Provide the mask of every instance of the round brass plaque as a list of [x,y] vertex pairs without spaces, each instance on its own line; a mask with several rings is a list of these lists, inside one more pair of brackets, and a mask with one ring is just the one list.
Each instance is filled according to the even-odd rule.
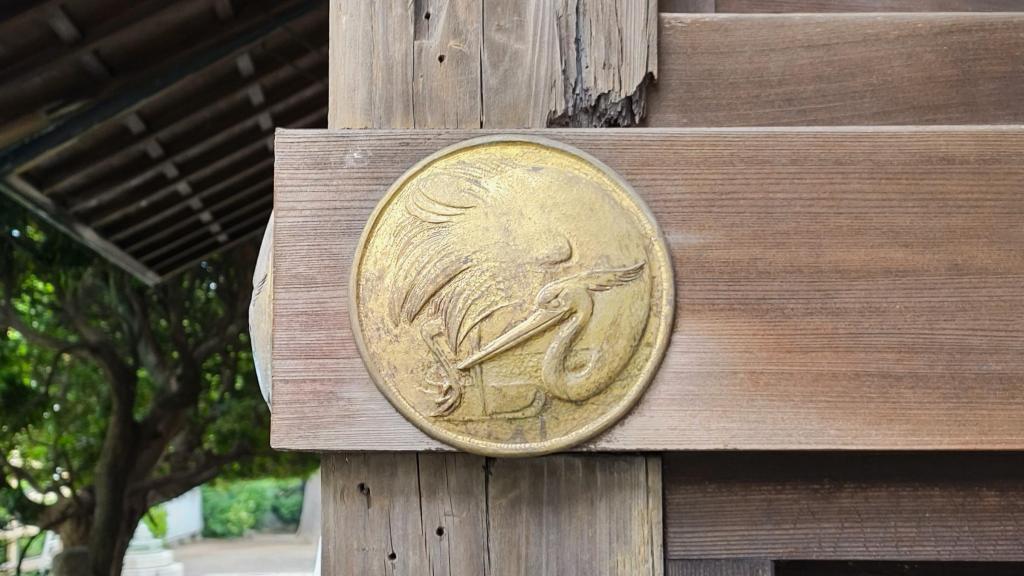
[[636,402],[655,373],[671,332],[674,287],[668,250],[649,210],[625,181],[597,159],[571,147],[541,137],[505,136],[473,139],[445,149],[421,161],[393,184],[370,218],[357,249],[351,281],[351,317],[360,352],[377,386],[403,415],[430,436],[469,452],[499,456],[536,455],[566,448],[596,435],[625,414]]

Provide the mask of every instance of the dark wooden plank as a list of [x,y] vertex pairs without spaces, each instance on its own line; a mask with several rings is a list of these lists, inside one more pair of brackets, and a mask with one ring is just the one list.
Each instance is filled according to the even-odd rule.
[[871,561],[850,562],[830,561],[785,561],[776,563],[776,576],[1019,576],[1024,573],[1024,563],[1016,562],[893,562]]
[[172,258],[160,262],[155,269],[162,276],[162,280],[169,278],[192,266],[196,266],[203,258],[216,251],[226,252],[235,246],[262,233],[271,215],[270,211],[266,211],[222,231],[224,236],[212,238]]
[[[111,223],[119,216],[138,207],[136,203],[110,205],[82,215],[84,220],[102,225],[103,231],[112,238],[121,240],[148,229],[159,228],[158,223],[189,206],[194,199],[204,200],[214,195],[224,181],[272,160],[272,136],[264,134],[261,139],[250,141],[246,139],[223,143],[190,159],[189,163],[181,166],[176,178],[168,180],[157,176],[131,191],[140,198],[139,202],[155,202],[172,197],[178,197],[152,214],[138,215],[123,229]],[[306,110],[292,111],[289,116],[277,118],[286,125],[310,127],[323,125],[324,111],[322,107],[311,111]],[[182,195],[182,186],[191,192]],[[250,131],[258,134],[263,134],[259,129]]]
[[897,124],[979,124],[1024,122],[1024,20],[1024,14],[959,14],[701,15],[665,14],[661,15],[659,76],[648,102],[648,125],[656,126],[892,125]]
[[4,21],[16,18],[22,18],[26,16],[33,16],[43,9],[57,4],[62,0],[9,0],[0,7],[0,21]]
[[[183,2],[174,2],[170,0],[141,0],[129,4],[114,17],[93,28],[83,38],[80,30],[76,39],[71,29],[63,34],[57,32],[56,27],[69,28],[69,24],[74,25],[60,5],[52,7],[45,16],[51,20],[50,25],[61,38],[63,43],[56,43],[34,54],[31,58],[14,62],[0,69],[0,76],[14,87],[37,81],[39,77],[46,74],[45,69],[65,65],[80,65],[83,57],[93,53],[99,48],[101,43],[114,34],[121,33],[147,19],[160,17],[162,13],[170,8],[180,13],[186,13],[201,11],[209,0],[187,0]],[[54,20],[64,22],[55,26]]]
[[715,560],[700,559],[696,560],[666,560],[666,576],[775,576],[773,562],[769,560],[757,559],[737,559]]
[[712,453],[669,456],[665,462],[666,547],[669,558],[752,558],[836,560],[871,560],[1024,561],[1024,458],[1018,453],[888,453],[839,453],[817,454],[773,453]]
[[224,29],[224,35],[213,42],[206,41],[152,69],[111,82],[103,91],[95,103],[55,121],[46,132],[0,151],[0,175],[7,174],[31,162],[51,149],[64,145],[100,124],[137,107],[192,74],[236,53],[286,24],[322,7],[318,0],[296,0],[295,4],[268,14],[260,13],[250,17],[232,20]]
[[[202,227],[202,217],[200,213],[189,211],[184,207],[172,214],[173,218],[167,218],[168,224],[155,230],[151,227],[137,234],[133,243],[129,244],[126,249],[143,260],[172,249],[173,245],[183,241]],[[246,186],[231,187],[221,195],[202,201],[203,209],[214,214],[215,219],[220,215],[229,215],[254,201],[272,200],[272,191],[271,170],[267,169],[256,173],[246,180],[253,183]],[[262,172],[266,172],[265,180],[259,180],[263,177]]]
[[[70,210],[74,213],[86,212],[115,201],[121,196],[131,195],[133,202],[144,202],[148,200],[147,195],[131,194],[133,190],[166,172],[169,165],[179,169],[212,150],[218,150],[211,160],[216,161],[218,155],[229,153],[233,149],[260,138],[261,133],[271,133],[275,119],[295,118],[297,109],[300,114],[313,108],[322,108],[326,100],[326,92],[323,86],[313,84],[303,86],[302,90],[265,101],[266,106],[255,107],[235,117],[227,116],[227,122],[211,121],[195,129],[195,139],[183,140],[163,145],[164,155],[159,158],[136,163],[132,166],[124,166],[96,181],[76,182],[77,186],[63,183],[53,188],[53,194],[68,201]],[[269,121],[265,123],[264,114]]]
[[717,13],[747,13],[844,12],[961,12],[972,11],[993,12],[1016,11],[1024,10],[1024,5],[1018,0],[716,0]]
[[[182,98],[180,106],[173,110],[178,113],[171,122],[162,117],[153,121],[147,116],[145,123],[136,115],[126,115],[125,124],[140,124],[130,132],[121,131],[106,138],[84,139],[76,143],[74,155],[43,163],[24,175],[48,195],[63,194],[70,190],[79,190],[104,178],[128,180],[133,172],[137,173],[140,164],[148,167],[155,161],[162,161],[240,124],[256,122],[264,114],[274,114],[274,108],[289,98],[312,92],[322,92],[321,97],[326,102],[326,87],[306,80],[301,73],[307,71],[326,73],[326,57],[310,54],[295,61],[281,64],[244,84],[232,77],[233,89],[209,90],[211,99],[204,98],[205,93]],[[262,85],[267,95],[263,104],[254,106],[247,96],[249,88]],[[157,142],[163,150],[163,155],[153,159],[147,149]]]
[[712,13],[716,12],[716,0],[659,0],[659,12],[695,13]]
[[[633,413],[584,449],[611,450],[762,449],[1024,449],[1024,213],[1024,129],[1017,127],[945,128],[549,130],[534,133],[575,145],[603,160],[632,183],[654,213],[667,238],[674,261],[677,289],[674,333],[659,374]],[[331,450],[415,450],[440,448],[393,410],[369,379],[352,338],[347,306],[349,263],[368,215],[389,185],[416,162],[443,147],[482,134],[475,131],[279,131],[275,167],[275,312],[273,444],[281,448]]]
[[[252,86],[258,84],[265,88],[287,83],[298,86],[314,83],[326,71],[326,47],[312,52],[280,32],[272,33],[258,46],[246,51],[240,56],[222,59],[198,73],[189,76],[140,106],[79,136],[72,144],[53,150],[34,160],[30,169],[20,173],[42,190],[50,189],[54,184],[75,178],[91,178],[117,168],[133,155],[144,154],[151,140],[163,141],[187,137],[194,127],[225,115],[224,110],[240,100],[250,103],[246,95]],[[327,38],[326,23],[319,24],[314,13],[295,20],[292,27],[310,42],[326,46]],[[254,74],[243,78],[240,73],[240,61],[248,59]]]

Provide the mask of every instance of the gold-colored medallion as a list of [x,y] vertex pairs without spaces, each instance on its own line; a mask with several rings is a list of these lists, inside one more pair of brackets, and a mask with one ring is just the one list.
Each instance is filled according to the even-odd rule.
[[542,454],[576,445],[608,427],[632,408],[655,373],[671,332],[674,291],[669,253],[651,213],[623,179],[595,158],[563,144],[534,136],[481,137],[445,149],[420,162],[394,183],[369,220],[356,253],[352,274],[351,315],[360,352],[377,386],[404,416],[432,437],[470,452],[500,456]]

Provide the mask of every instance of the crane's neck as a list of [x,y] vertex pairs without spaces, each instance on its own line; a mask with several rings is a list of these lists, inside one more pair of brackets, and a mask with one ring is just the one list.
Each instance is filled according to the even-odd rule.
[[576,402],[587,400],[604,390],[613,380],[621,368],[617,363],[603,362],[604,342],[592,351],[585,365],[575,370],[570,370],[567,365],[574,345],[591,318],[593,311],[593,302],[589,294],[577,300],[574,313],[559,328],[547,350],[542,365],[542,378],[549,392],[556,398]]

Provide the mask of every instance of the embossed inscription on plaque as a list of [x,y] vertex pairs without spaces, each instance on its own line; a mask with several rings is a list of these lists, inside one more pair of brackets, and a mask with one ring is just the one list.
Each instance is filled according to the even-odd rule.
[[561,144],[541,138],[511,136],[474,139],[438,152],[415,166],[392,186],[368,222],[354,260],[350,310],[361,355],[378,387],[401,413],[429,435],[467,451],[493,455],[539,454],[569,447],[604,430],[629,410],[652,378],[668,340],[673,309],[673,283],[668,251],[649,211],[624,180],[594,158]]

